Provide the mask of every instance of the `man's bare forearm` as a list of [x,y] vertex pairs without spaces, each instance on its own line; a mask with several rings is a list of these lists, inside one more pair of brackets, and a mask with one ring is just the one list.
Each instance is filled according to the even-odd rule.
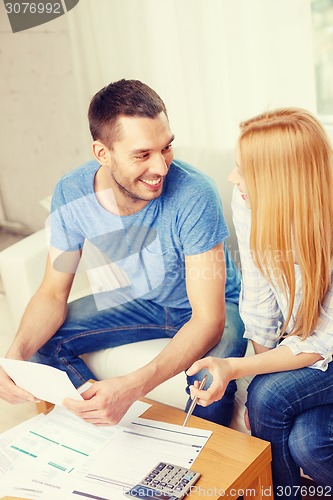
[[29,358],[43,345],[47,342],[62,324],[67,314],[67,303],[52,296],[39,289],[32,298],[29,303],[22,318],[18,331],[13,342],[8,351],[6,356],[10,358],[21,359],[25,360]]

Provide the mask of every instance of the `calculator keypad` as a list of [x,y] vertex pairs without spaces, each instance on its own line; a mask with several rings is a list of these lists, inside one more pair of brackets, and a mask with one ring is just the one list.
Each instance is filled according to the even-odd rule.
[[[156,467],[149,472],[136,488],[138,487],[142,488],[143,487],[150,491],[155,490],[169,496],[170,498],[180,499],[184,497],[192,485],[197,481],[200,476],[200,474],[189,469],[175,465],[163,462],[160,462]],[[135,487],[132,494],[134,494]]]

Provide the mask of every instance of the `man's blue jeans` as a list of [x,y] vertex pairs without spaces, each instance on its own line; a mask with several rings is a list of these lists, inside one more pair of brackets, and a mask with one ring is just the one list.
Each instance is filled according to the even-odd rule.
[[318,484],[323,486],[322,498],[333,496],[333,364],[332,361],[326,371],[310,368],[305,368],[284,372],[261,375],[256,376],[250,384],[247,403],[249,414],[252,435],[271,442],[273,458],[272,462],[273,480],[275,491],[275,498],[289,500],[294,499],[301,500],[300,477],[300,468]]
[[[62,326],[46,344],[33,356],[31,360],[56,367],[65,371],[76,387],[95,376],[80,357],[82,354],[145,340],[161,338],[172,338],[177,332],[191,317],[191,309],[166,308],[149,301],[138,299],[105,310],[97,310],[93,296],[88,296],[70,303],[66,320]],[[222,340],[207,354],[219,357],[235,356],[240,357],[245,353],[247,342],[243,337],[244,326],[240,318],[237,305],[232,303],[226,303],[226,324]],[[197,405],[194,414],[203,418],[225,425],[229,425],[233,414],[234,395],[236,390],[236,385],[233,380],[229,385],[222,400],[204,408]],[[195,379],[201,378],[201,373],[194,377],[188,377],[188,384],[191,385]]]

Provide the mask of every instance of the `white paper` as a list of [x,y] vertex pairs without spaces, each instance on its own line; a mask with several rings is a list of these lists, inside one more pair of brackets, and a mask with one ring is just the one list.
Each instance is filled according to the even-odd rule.
[[[6,434],[10,441],[7,445],[24,450],[23,458],[6,474],[1,477],[0,493],[25,498],[52,500],[57,497],[66,500],[78,500],[83,497],[102,498],[109,500],[124,500],[124,492],[137,483],[160,461],[167,461],[181,466],[190,467],[211,435],[210,431],[179,426],[135,417],[131,423],[125,426],[97,427],[86,423],[63,408],[56,406],[53,411],[38,420],[34,417],[17,432],[13,429]],[[138,402],[131,406],[132,417],[137,412],[145,411],[149,405]]]
[[[76,479],[72,479],[76,470],[90,458],[97,454],[106,444],[111,443],[115,435],[123,430],[122,425],[103,427],[96,427],[83,421],[63,407],[56,406],[48,415],[41,414],[0,435],[0,444],[4,471],[2,476],[0,473],[0,496],[9,495],[24,498],[43,498],[50,500],[55,495],[63,500],[75,490]],[[124,418],[125,422],[136,418],[152,405],[138,401],[131,406]]]
[[0,477],[5,474],[9,472],[13,467],[17,465],[19,461],[29,457],[23,451],[17,450],[12,447],[14,439],[16,439],[21,436],[30,429],[35,427],[45,418],[45,414],[39,414],[26,421],[25,421],[11,429],[6,431],[0,435]]
[[107,500],[124,500],[124,493],[137,484],[158,462],[163,461],[190,468],[212,433],[208,431],[139,418],[121,432],[115,436],[113,440],[90,459],[80,466],[73,478],[76,476],[75,487],[70,498],[74,500],[86,497],[95,499],[100,498]]
[[0,358],[0,365],[12,379],[16,385],[29,392],[38,399],[50,402],[60,406],[65,398],[70,398],[80,402],[83,399],[70,380],[66,372],[50,366],[26,361],[9,359],[5,358]]

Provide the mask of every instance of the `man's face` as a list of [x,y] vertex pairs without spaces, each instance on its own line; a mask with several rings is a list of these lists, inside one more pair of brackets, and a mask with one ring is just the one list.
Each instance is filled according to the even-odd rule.
[[117,124],[119,128],[119,139],[114,142],[110,154],[111,163],[110,173],[112,183],[119,201],[123,204],[135,201],[147,202],[160,196],[166,174],[173,159],[172,142],[174,137],[170,129],[166,115],[162,112],[154,119],[143,117],[131,117],[123,116],[119,118]]

